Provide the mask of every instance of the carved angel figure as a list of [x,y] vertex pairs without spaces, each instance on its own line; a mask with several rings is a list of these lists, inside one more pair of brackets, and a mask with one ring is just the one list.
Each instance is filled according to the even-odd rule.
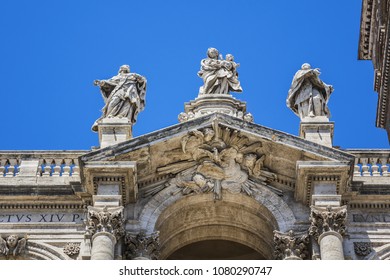
[[27,242],[26,238],[21,238],[19,239],[17,235],[11,235],[4,239],[0,237],[0,253],[6,256],[11,255],[11,253],[14,257],[18,255],[22,254],[26,246],[26,242]]

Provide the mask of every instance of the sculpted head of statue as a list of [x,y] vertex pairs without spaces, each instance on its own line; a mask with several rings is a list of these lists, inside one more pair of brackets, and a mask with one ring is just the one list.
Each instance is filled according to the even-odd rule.
[[234,61],[234,56],[231,54],[227,54],[226,56],[226,60],[229,61]]
[[214,48],[209,48],[207,51],[207,56],[212,59],[217,59],[219,54],[218,50]]
[[16,247],[18,240],[18,236],[14,235],[10,235],[7,239],[7,243],[10,248]]
[[311,65],[307,63],[304,63],[301,67],[302,70],[307,70],[311,69]]
[[130,66],[128,65],[123,65],[121,66],[120,67],[120,68],[118,72],[119,74],[122,73],[130,73]]

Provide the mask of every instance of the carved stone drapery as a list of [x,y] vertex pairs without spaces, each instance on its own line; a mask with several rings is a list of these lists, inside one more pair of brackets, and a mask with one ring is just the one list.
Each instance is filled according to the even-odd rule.
[[125,232],[124,227],[123,206],[117,207],[108,208],[107,206],[103,207],[96,207],[88,206],[88,218],[86,228],[86,235],[91,237],[97,233],[102,232],[106,232],[112,234],[118,240],[123,236]]
[[283,233],[278,231],[274,231],[274,235],[275,257],[277,259],[291,259],[299,260],[308,259],[309,253],[308,247],[310,240],[308,233],[300,233],[296,234],[291,229],[288,233]]
[[235,60],[232,54],[226,54],[225,60],[222,60],[218,50],[214,48],[209,48],[207,51],[207,57],[201,61],[201,68],[199,72],[198,71],[198,76],[202,78],[204,82],[204,84],[200,89],[199,95],[208,94],[229,94],[229,92],[243,92],[238,78],[237,68],[241,65],[233,61]]
[[333,91],[333,87],[324,83],[319,77],[320,73],[318,68],[312,69],[308,63],[304,63],[299,71],[297,71],[293,79],[291,87],[288,93],[288,96],[286,102],[288,107],[303,120],[308,118],[321,117],[326,117],[327,120],[330,116],[330,113],[327,104],[331,94]]
[[310,219],[311,225],[309,229],[309,234],[317,240],[321,234],[331,231],[336,232],[342,236],[346,233],[346,226],[347,210],[346,206],[338,207],[332,207],[328,206],[327,208],[311,206],[311,214]]
[[154,260],[158,259],[160,254],[159,249],[160,244],[159,243],[159,232],[155,232],[149,235],[146,235],[145,232],[141,232],[138,234],[127,233],[125,237],[125,243],[126,247],[125,256],[128,259],[149,259]]
[[95,80],[94,85],[99,86],[105,103],[105,105],[102,110],[102,116],[96,121],[92,127],[92,131],[98,131],[98,126],[104,118],[122,118],[127,119],[131,125],[134,125],[137,119],[138,113],[144,110],[145,105],[146,85],[147,82],[144,76],[134,73],[130,73],[130,69],[129,65],[122,65],[119,70],[118,74],[110,79],[106,80]]
[[27,239],[23,237],[21,238],[17,236],[19,235],[10,235],[4,239],[0,236],[0,255],[3,255],[7,257],[10,256],[15,257],[23,254],[25,250],[27,241]]

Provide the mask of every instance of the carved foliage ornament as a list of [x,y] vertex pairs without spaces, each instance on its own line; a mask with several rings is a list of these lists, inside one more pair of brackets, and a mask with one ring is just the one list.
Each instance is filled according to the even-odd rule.
[[347,211],[346,206],[338,207],[332,207],[328,206],[326,209],[324,208],[312,206],[311,209],[311,214],[310,219],[311,225],[309,229],[309,234],[313,236],[318,240],[319,237],[322,233],[332,231],[339,233],[340,235],[344,235],[346,231],[346,225]]
[[102,232],[107,232],[113,234],[117,240],[123,236],[125,231],[124,226],[123,207],[106,208],[106,206],[103,208],[91,207],[91,205],[88,209],[88,217],[86,227],[86,234],[92,237],[95,233]]
[[369,242],[354,242],[354,250],[356,255],[363,257],[368,256],[372,251],[372,244]]
[[128,233],[125,238],[126,249],[125,254],[126,258],[129,259],[143,258],[156,260],[159,256],[160,252],[159,251],[160,244],[159,243],[159,232],[155,232],[147,236],[144,231],[143,233],[135,234]]
[[63,252],[69,256],[71,256],[78,255],[80,251],[80,243],[68,243],[64,246],[63,251]]
[[170,153],[181,153],[188,159],[158,168],[157,171],[161,174],[176,174],[176,176],[167,183],[166,186],[175,185],[179,187],[184,195],[195,193],[205,193],[210,192],[214,193],[215,199],[221,199],[222,189],[232,193],[245,193],[251,196],[257,184],[266,185],[270,182],[276,179],[276,175],[264,167],[265,155],[261,150],[262,142],[250,142],[249,138],[243,135],[238,131],[227,128],[222,128],[215,124],[214,127],[191,131],[181,139],[181,151],[173,151]]
[[24,253],[26,246],[26,242],[27,242],[26,238],[20,238],[16,235],[11,235],[4,239],[0,236],[0,254],[4,255],[5,256],[12,256],[14,257],[18,255],[22,255]]
[[295,234],[291,229],[288,233],[284,233],[276,231],[274,231],[274,235],[275,255],[276,259],[284,259],[293,257],[303,259],[308,259],[309,253],[308,247],[309,241],[309,235],[305,233],[303,234]]

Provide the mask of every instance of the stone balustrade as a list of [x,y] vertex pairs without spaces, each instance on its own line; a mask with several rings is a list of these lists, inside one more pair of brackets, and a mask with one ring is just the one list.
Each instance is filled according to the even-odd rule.
[[355,156],[354,176],[379,176],[390,177],[390,150],[375,150],[369,149],[367,150],[347,150],[345,151]]
[[12,151],[0,151],[0,178],[7,178],[19,176],[24,163],[30,162],[36,163],[36,176],[41,177],[60,177],[79,176],[78,156],[79,157],[88,151],[20,151],[16,152]]
[[19,172],[20,163],[20,159],[12,157],[3,157],[1,154],[0,156],[0,177],[12,177],[16,176]]

